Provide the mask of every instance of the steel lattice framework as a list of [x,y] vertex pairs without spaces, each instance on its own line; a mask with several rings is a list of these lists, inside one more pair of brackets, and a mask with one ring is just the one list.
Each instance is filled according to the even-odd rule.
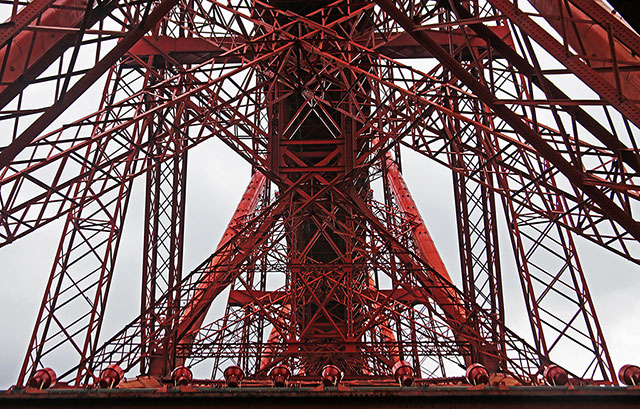
[[[218,380],[227,366],[238,365],[250,381],[264,380],[274,366],[286,364],[300,382],[315,382],[324,365],[337,365],[351,381],[369,384],[392,382],[391,367],[399,360],[408,361],[422,380],[453,380],[471,363],[483,364],[492,375],[536,385],[545,365],[562,365],[576,382],[613,385],[618,382],[574,243],[577,235],[639,265],[640,223],[636,220],[640,159],[636,137],[640,131],[640,36],[600,0],[375,0],[252,0],[158,0],[143,2],[120,0],[15,0],[0,4],[11,20],[0,28],[0,116],[4,147],[0,152],[0,245],[7,245],[55,220],[66,220],[18,384],[22,385],[56,356],[66,356],[67,368],[56,368],[60,379],[78,387],[94,384],[105,367],[116,363],[128,373],[164,378],[176,367],[208,365]],[[222,239],[211,256],[189,273],[182,271],[187,177],[187,156],[190,149],[215,137],[251,164],[253,176]],[[456,212],[462,288],[453,283],[403,179],[401,153],[408,150],[451,169]],[[141,314],[115,334],[100,333],[134,178],[146,180]],[[521,335],[506,327],[503,274],[517,274],[532,331]],[[61,119],[64,111],[101,79],[106,78],[98,110],[77,120]],[[508,236],[516,265],[505,268],[497,238]],[[568,348],[579,352],[571,361],[560,353]]]

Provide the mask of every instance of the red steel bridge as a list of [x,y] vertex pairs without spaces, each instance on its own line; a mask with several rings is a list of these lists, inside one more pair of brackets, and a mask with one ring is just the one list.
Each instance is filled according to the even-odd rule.
[[[482,407],[546,406],[619,407],[640,402],[640,368],[611,359],[575,242],[583,239],[633,263],[640,264],[640,185],[640,18],[631,1],[571,0],[224,0],[5,0],[0,5],[7,21],[0,25],[0,246],[8,246],[51,222],[65,221],[17,385],[0,396],[0,405],[28,407],[45,406],[268,406]],[[219,140],[249,163],[253,174],[220,242],[211,244],[211,255],[194,268],[183,263],[187,180],[230,176],[188,173],[187,154],[209,139]],[[446,267],[402,175],[402,152],[450,169],[460,265]],[[135,178],[145,183],[140,309],[114,333],[102,326],[114,274],[135,274],[114,268]],[[99,103],[80,118],[69,119],[67,109],[84,94],[94,92],[100,83]],[[508,299],[517,296],[526,307],[526,331],[508,327]],[[505,292],[504,280],[518,281],[520,290]]]

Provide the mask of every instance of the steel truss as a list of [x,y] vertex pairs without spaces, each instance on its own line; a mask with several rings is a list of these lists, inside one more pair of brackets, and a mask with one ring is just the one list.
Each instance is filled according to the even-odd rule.
[[[445,378],[474,362],[522,384],[538,383],[543,366],[559,363],[579,382],[616,385],[617,380],[574,241],[580,236],[638,265],[640,226],[635,218],[640,164],[636,140],[640,118],[636,85],[640,37],[595,0],[467,1],[239,1],[164,0],[144,3],[119,1],[37,0],[11,4],[11,25],[0,29],[0,118],[6,131],[0,156],[0,245],[7,245],[55,220],[67,218],[18,385],[56,356],[68,357],[68,367],[60,370],[60,378],[75,385],[91,385],[111,363],[147,376],[166,377],[176,366],[210,365],[217,380],[228,365],[239,365],[250,380],[266,379],[271,367],[286,363],[301,381],[314,381],[325,364],[337,365],[352,379],[387,382],[394,362],[407,359],[421,379]],[[189,274],[182,274],[188,150],[216,137],[252,165],[253,177],[216,251]],[[456,289],[401,175],[400,152],[409,149],[452,170],[463,288]],[[116,334],[100,334],[132,183],[137,176],[146,178],[141,314]],[[520,335],[509,329],[502,284],[506,271],[518,274],[532,332]],[[100,78],[107,78],[98,110],[56,129],[56,119]],[[509,236],[516,267],[506,269],[497,244],[501,233]],[[563,362],[562,350],[580,350],[578,362]],[[226,299],[224,311],[210,311],[212,303]],[[595,50],[586,34],[605,44]]]

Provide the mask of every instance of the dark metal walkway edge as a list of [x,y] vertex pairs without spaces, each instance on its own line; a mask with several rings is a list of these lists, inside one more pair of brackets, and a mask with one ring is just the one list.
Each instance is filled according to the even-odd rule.
[[511,408],[640,408],[640,388],[603,387],[557,388],[538,387],[482,388],[458,387],[422,387],[418,388],[384,388],[348,390],[332,390],[316,391],[305,388],[287,389],[220,389],[200,388],[189,391],[177,389],[161,390],[154,389],[70,390],[55,390],[39,393],[30,393],[23,390],[17,390],[0,393],[0,407],[23,408],[151,408],[157,409],[173,407],[196,408],[264,409],[269,408],[329,408],[333,409],[350,408],[401,408],[405,409],[430,408],[438,409]]

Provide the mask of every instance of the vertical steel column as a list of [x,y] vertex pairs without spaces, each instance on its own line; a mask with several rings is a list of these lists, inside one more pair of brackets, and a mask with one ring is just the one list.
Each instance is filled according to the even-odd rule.
[[[92,356],[97,344],[122,231],[129,200],[132,181],[129,174],[134,173],[137,161],[132,157],[109,176],[90,171],[84,184],[78,184],[76,193],[81,205],[68,214],[64,229],[31,341],[19,379],[19,385],[36,370],[43,366],[43,357],[58,352],[71,354],[80,364],[74,383],[87,382],[93,375],[88,370]],[[92,195],[92,190],[99,188],[105,177],[116,177],[124,179],[120,188],[102,196],[96,200],[84,200]],[[105,153],[98,149],[95,155],[101,155]]]
[[[143,354],[147,354],[146,347],[149,335],[155,331],[158,322],[162,322],[164,317],[172,316],[176,313],[180,300],[180,289],[178,285],[182,278],[183,248],[187,166],[187,152],[164,162],[158,162],[147,171],[146,184],[145,227],[143,253],[142,292],[141,306],[142,318],[142,342]],[[161,374],[166,375],[175,365],[175,356],[167,356],[172,350],[166,347]],[[141,373],[148,373],[147,360],[142,360],[141,365]],[[172,294],[160,304],[157,298],[166,292]],[[166,329],[168,342],[176,340],[170,334],[172,325]],[[152,143],[150,150],[159,153],[159,148]],[[154,155],[150,160],[156,160]]]
[[[495,199],[492,191],[482,184],[468,179],[452,171],[453,175],[454,195],[458,233],[460,259],[462,271],[463,289],[467,300],[472,300],[495,319],[489,326],[492,332],[483,334],[489,342],[493,343],[500,351],[505,351],[504,334],[501,328],[494,323],[504,321],[504,307],[500,261],[498,243]],[[475,160],[474,154],[466,153],[457,160]],[[487,185],[491,185],[491,175],[484,172],[481,176]],[[492,370],[499,370],[503,362],[498,360]],[[475,323],[474,326],[479,332],[481,327]]]

